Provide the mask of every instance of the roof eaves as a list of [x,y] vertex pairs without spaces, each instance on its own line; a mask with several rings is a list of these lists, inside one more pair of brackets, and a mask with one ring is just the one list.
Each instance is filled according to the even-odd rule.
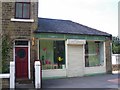
[[53,31],[50,32],[46,31],[48,32],[44,31],[40,32],[42,31],[34,31],[34,33],[47,33],[60,34],[65,34],[78,35],[83,35],[96,36],[104,36],[111,37],[113,35],[109,34],[105,35],[106,34],[102,35],[98,34],[99,35],[95,34],[81,34],[75,33],[71,33],[67,32],[69,33],[59,32],[51,32]]

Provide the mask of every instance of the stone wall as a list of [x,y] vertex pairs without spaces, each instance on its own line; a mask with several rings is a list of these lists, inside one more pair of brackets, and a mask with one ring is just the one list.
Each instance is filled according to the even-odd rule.
[[108,73],[112,73],[112,57],[111,59],[112,55],[111,57],[112,52],[111,47],[111,40],[107,39],[105,43],[105,47],[106,55],[106,72]]
[[10,39],[11,45],[11,50],[9,54],[10,56],[10,61],[13,61],[13,53],[14,43],[15,39],[26,39],[30,41],[30,52],[31,56],[30,54],[31,65],[33,65],[33,60],[36,59],[37,56],[36,51],[36,45],[33,46],[32,43],[32,38],[34,37],[34,33],[33,32],[37,29],[38,25],[38,2],[31,2],[31,9],[30,7],[31,11],[30,9],[31,12],[30,19],[32,19],[35,21],[33,22],[25,22],[15,21],[11,21],[11,18],[15,18],[15,2],[2,2],[2,28],[3,34],[6,34],[10,36],[9,41]]
[[10,79],[8,78],[6,79],[2,79],[2,88],[6,89],[4,88],[8,89],[10,86],[9,82],[10,84]]
[[[3,66],[2,65],[2,2],[0,0],[0,66]],[[0,90],[2,89],[2,79],[0,79]],[[2,72],[2,68],[0,67],[0,74]]]
[[3,32],[5,33],[9,33],[13,39],[16,38],[30,38],[33,33],[33,31],[37,29],[37,25],[38,21],[37,19],[38,17],[37,13],[38,15],[37,11],[38,13],[37,7],[38,9],[37,2],[36,3],[34,2],[31,3],[31,15],[30,19],[34,19],[34,22],[24,22],[10,21],[12,20],[10,19],[15,17],[14,13],[15,15],[15,2],[3,2],[2,5],[2,13],[3,11],[2,16],[3,28]]
[[120,71],[120,64],[115,64],[117,65],[112,65],[112,71]]

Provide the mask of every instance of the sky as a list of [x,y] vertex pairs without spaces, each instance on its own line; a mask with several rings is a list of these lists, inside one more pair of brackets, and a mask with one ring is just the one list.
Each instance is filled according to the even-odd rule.
[[106,32],[113,35],[114,36],[118,36],[118,4],[119,0],[39,0],[39,9],[38,16],[44,18],[60,19],[65,20],[69,20],[82,24],[86,26],[88,26],[92,28],[98,29],[98,30]]

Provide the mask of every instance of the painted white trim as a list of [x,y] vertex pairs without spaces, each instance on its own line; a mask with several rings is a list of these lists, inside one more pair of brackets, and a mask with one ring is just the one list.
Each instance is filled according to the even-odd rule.
[[67,39],[65,42],[65,55],[66,65],[66,69],[68,69],[68,54],[67,43]]
[[83,65],[83,71],[85,67],[85,44],[83,44],[83,63],[84,67]]
[[[13,61],[15,63],[15,41],[13,45]],[[15,64],[15,67],[16,67],[16,64]],[[17,69],[15,68],[15,69]],[[16,71],[16,70],[15,70]],[[15,74],[16,74],[16,73]]]
[[106,67],[106,51],[105,42],[103,42],[104,54],[104,65],[102,65]]
[[67,44],[76,45],[81,45],[86,44],[86,40],[76,39],[67,39]]
[[30,66],[30,41],[28,41],[28,78],[31,79],[30,70],[31,69]]
[[15,47],[30,47],[28,45],[26,46],[27,45],[23,46],[19,45],[15,45]]
[[11,21],[20,22],[34,22],[34,19],[19,19],[11,18]]
[[0,78],[10,78],[10,74],[0,74]]

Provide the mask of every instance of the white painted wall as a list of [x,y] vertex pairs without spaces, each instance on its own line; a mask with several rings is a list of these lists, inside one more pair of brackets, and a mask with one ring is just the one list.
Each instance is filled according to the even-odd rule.
[[58,77],[65,77],[66,75],[66,69],[51,69],[47,70],[42,70],[42,77],[45,78]]
[[105,66],[97,66],[95,67],[85,67],[84,72],[85,75],[96,74],[102,73],[106,73],[106,69]]
[[120,64],[120,54],[112,54],[112,64]]

